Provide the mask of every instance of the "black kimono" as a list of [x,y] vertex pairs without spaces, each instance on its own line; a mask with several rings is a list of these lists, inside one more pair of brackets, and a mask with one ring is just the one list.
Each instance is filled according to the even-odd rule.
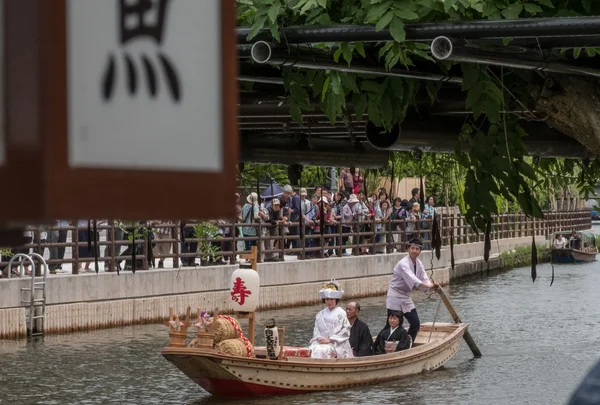
[[390,327],[386,326],[378,335],[373,345],[373,355],[386,354],[385,347],[385,342],[395,341],[397,343],[395,351],[406,350],[410,348],[410,337],[405,329],[401,326],[397,327],[394,331],[390,337]]
[[351,347],[353,351],[354,356],[359,357],[364,356],[368,356],[372,354],[371,349],[373,343],[373,339],[367,324],[357,318],[351,328],[349,342]]

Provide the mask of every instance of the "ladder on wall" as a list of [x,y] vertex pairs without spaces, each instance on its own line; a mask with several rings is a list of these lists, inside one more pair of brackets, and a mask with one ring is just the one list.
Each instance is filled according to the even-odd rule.
[[[31,266],[31,282],[30,287],[21,287],[22,300],[22,304],[29,307],[29,311],[27,319],[27,328],[29,336],[39,336],[44,334],[46,310],[46,299],[47,287],[46,278],[49,271],[48,266],[44,258],[35,252],[29,255],[25,254],[18,254],[12,257],[8,266],[8,272],[10,277],[13,261],[19,258],[19,277],[25,277],[24,267],[28,261]],[[36,276],[36,270],[35,263],[33,259],[34,257],[40,260],[42,266],[41,271],[42,276]]]

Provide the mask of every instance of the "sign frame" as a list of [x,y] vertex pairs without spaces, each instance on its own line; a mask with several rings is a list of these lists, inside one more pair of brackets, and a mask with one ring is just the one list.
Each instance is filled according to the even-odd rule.
[[239,140],[237,128],[237,112],[238,98],[235,0],[221,0],[221,99],[223,168],[222,172],[70,167],[68,144],[68,65],[67,0],[21,0],[5,2],[5,86],[6,168],[0,168],[0,179],[4,184],[19,190],[18,197],[0,199],[0,220],[39,221],[58,219],[96,218],[113,219],[211,219],[235,217],[235,199]]

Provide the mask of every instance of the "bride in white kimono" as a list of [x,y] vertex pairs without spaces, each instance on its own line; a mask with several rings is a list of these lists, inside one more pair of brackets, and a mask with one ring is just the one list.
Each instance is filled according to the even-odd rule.
[[316,315],[315,325],[313,333],[313,337],[310,342],[311,358],[348,358],[353,357],[352,350],[349,341],[351,326],[343,309],[337,306],[337,304],[344,293],[334,281],[323,286],[319,293],[326,307]]

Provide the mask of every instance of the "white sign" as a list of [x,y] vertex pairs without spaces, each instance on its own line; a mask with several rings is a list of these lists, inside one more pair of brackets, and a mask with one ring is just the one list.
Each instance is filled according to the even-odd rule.
[[[0,165],[3,165],[5,160],[5,144],[4,121],[4,72],[3,70],[4,62],[0,63],[0,130]],[[0,55],[4,56],[4,6],[4,0],[0,0]]]
[[221,0],[153,0],[150,4],[142,0],[69,0],[67,4],[68,54],[68,116],[69,162],[71,167],[198,171],[222,171],[223,165],[221,74]]

